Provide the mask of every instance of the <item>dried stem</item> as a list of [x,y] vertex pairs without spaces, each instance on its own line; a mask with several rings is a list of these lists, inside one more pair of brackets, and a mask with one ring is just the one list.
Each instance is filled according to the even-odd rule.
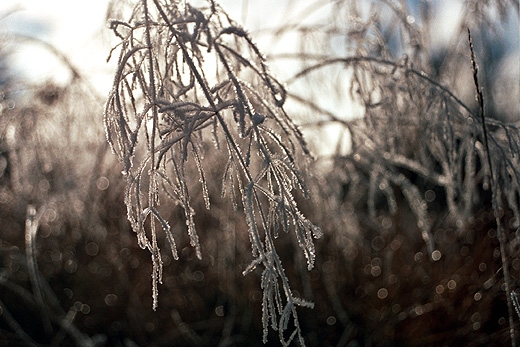
[[484,98],[479,84],[478,73],[478,67],[476,60],[470,29],[468,27],[468,39],[471,55],[471,60],[473,76],[476,92],[476,98],[479,105],[479,110],[484,140],[484,146],[486,151],[486,155],[489,167],[492,190],[492,202],[497,228],[497,235],[500,245],[500,250],[502,266],[504,277],[510,331],[511,343],[512,347],[516,347],[516,333],[514,324],[513,307],[511,285],[511,280],[509,272],[509,262],[506,249],[507,239],[501,220],[502,202],[502,195],[497,178],[494,174],[493,163],[488,141],[488,132],[486,124],[484,102]]

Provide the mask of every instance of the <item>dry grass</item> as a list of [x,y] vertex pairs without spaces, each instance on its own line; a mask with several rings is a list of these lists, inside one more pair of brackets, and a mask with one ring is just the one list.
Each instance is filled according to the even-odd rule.
[[[500,31],[476,30],[507,19],[515,2],[479,2],[477,8],[468,7],[454,43],[440,61],[431,43],[432,21],[427,11],[388,1],[375,2],[369,11],[356,2],[333,2],[326,23],[292,22],[272,33],[274,43],[290,33],[299,39],[301,50],[263,55],[250,34],[236,24],[214,1],[199,9],[158,1],[140,1],[135,7],[119,1],[111,4],[111,29],[119,41],[112,54],[119,64],[108,101],[93,94],[78,72],[65,88],[49,84],[27,88],[23,99],[13,98],[14,83],[4,85],[0,122],[0,345],[161,346],[257,345],[268,344],[415,346],[438,345],[516,345],[518,337],[517,292],[520,264],[518,241],[520,191],[518,122],[513,122],[515,109],[500,106],[501,93],[491,71],[500,63],[485,53],[486,35],[498,40]],[[293,120],[318,133],[333,126],[349,145],[310,160],[301,132]],[[267,66],[289,59],[296,73],[281,84]],[[356,102],[364,117],[352,119],[341,102]],[[474,47],[468,45],[467,26],[470,30]],[[307,11],[323,9],[319,1]],[[304,11],[295,18],[313,17]],[[470,89],[456,80],[469,80]],[[318,146],[311,136],[310,148]]]

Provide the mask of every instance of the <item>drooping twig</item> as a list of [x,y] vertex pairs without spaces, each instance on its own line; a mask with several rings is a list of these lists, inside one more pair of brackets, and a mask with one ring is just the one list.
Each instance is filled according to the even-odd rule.
[[511,281],[509,271],[509,265],[506,253],[506,236],[501,221],[500,215],[501,199],[501,193],[498,186],[497,177],[495,177],[491,157],[490,149],[488,141],[488,133],[486,124],[484,103],[484,99],[482,91],[480,87],[478,76],[478,66],[476,61],[470,29],[468,27],[468,39],[471,55],[472,72],[476,90],[476,98],[479,105],[479,111],[483,134],[484,147],[486,151],[489,168],[489,172],[492,190],[492,204],[495,216],[497,227],[497,235],[499,240],[500,248],[501,260],[504,277],[510,329],[511,343],[512,347],[516,347],[516,341],[513,312],[512,294],[510,285]]

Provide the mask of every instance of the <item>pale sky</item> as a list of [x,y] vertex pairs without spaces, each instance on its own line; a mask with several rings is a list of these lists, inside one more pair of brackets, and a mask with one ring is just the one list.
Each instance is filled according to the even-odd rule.
[[[6,38],[7,42],[22,42],[19,37],[9,35],[5,36],[5,32],[19,34],[37,38],[53,46],[60,51],[76,66],[81,66],[81,71],[88,76],[93,84],[109,84],[108,72],[113,68],[105,62],[110,45],[110,36],[105,24],[105,16],[108,0],[2,0],[0,4],[0,35]],[[39,82],[51,79],[66,82],[70,76],[59,60],[40,45],[28,44],[17,45],[12,61],[17,73],[21,73],[35,82]],[[108,90],[106,86],[100,90]]]
[[[111,45],[115,42],[106,25],[106,11],[109,0],[1,0],[0,5],[0,35],[5,36],[6,31],[38,38],[52,45],[65,54],[75,66],[81,66],[83,73],[89,77],[94,85],[98,85],[102,91],[108,90],[111,80],[109,76],[114,66],[105,62]],[[245,20],[247,29],[251,31],[287,23],[297,13],[315,1],[273,0],[224,0],[220,2],[232,17],[241,22]],[[14,67],[37,82],[51,78],[65,82],[69,77],[68,73],[51,53],[40,47],[28,44],[17,47],[17,52],[13,59],[15,63]],[[459,1],[443,1],[454,4],[441,13],[445,23],[438,26],[445,29],[438,32],[437,39],[439,43],[447,39],[451,32],[446,22],[456,23],[460,8]],[[17,39],[10,37],[7,42]]]
[[[62,52],[88,78],[90,83],[97,88],[100,95],[106,95],[111,87],[115,64],[115,58],[110,64],[106,62],[111,47],[116,42],[106,23],[106,10],[110,0],[0,0],[0,39],[14,44],[17,40],[14,36],[9,36],[9,32],[35,37],[52,45]],[[254,35],[257,30],[274,27],[289,23],[294,19],[300,20],[305,8],[319,2],[322,5],[329,2],[313,0],[304,1],[298,0],[219,0],[230,16],[239,22],[245,22],[245,28]],[[16,45],[16,53],[12,58],[16,71],[36,83],[51,79],[66,83],[70,77],[70,73],[59,60],[45,49],[33,44]],[[462,9],[462,0],[435,0],[440,9],[433,20],[437,29],[432,36],[434,46],[442,46],[448,41],[457,27]],[[273,66],[272,70],[283,79],[293,75],[294,66],[283,66],[291,62],[283,62],[278,66]],[[262,50],[272,50],[274,46],[269,45],[270,41],[261,36],[255,36]],[[285,45],[277,41],[276,49],[287,50],[295,44]],[[346,113],[351,114],[360,113],[352,106]],[[323,95],[323,101],[328,104],[335,103],[332,99],[328,102],[327,95]]]
[[[1,0],[0,5],[0,37],[7,37],[7,42],[20,41],[18,37],[6,35],[6,32],[24,35],[37,38],[53,46],[61,52],[90,79],[91,83],[99,87],[101,92],[106,91],[110,88],[111,79],[110,75],[114,69],[114,65],[105,63],[110,49],[115,42],[106,24],[106,10],[110,0]],[[23,44],[16,47],[16,52],[12,58],[17,73],[21,73],[36,83],[50,79],[65,82],[71,77],[68,72],[58,60],[45,49],[40,46],[32,44]],[[254,15],[249,15],[247,19],[253,25],[258,26],[266,23],[265,18],[277,19],[271,12],[272,6],[264,6],[270,1],[261,1],[262,6],[254,6],[250,4],[247,8],[255,8]],[[242,5],[247,5],[248,1],[232,0],[222,1],[226,10],[239,21],[243,18]]]

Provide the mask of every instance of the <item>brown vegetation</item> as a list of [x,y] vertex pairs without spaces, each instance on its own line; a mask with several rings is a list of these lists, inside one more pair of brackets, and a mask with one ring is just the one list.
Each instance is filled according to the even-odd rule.
[[[300,69],[286,87],[269,73],[266,60],[248,34],[211,1],[201,10],[165,1],[141,1],[129,11],[132,16],[111,21],[111,28],[121,41],[112,54],[119,57],[114,86],[106,104],[103,130],[103,103],[76,74],[65,88],[48,82],[17,98],[6,91],[15,89],[13,82],[3,84],[0,117],[0,345],[157,346],[261,346],[288,343],[315,346],[480,346],[517,344],[520,309],[515,303],[520,267],[518,240],[520,185],[520,135],[513,111],[498,118],[498,101],[482,107],[495,82],[479,75],[496,61],[483,60],[476,69],[480,51],[470,49],[466,38],[435,67],[427,37],[428,15],[412,26],[406,4],[381,1],[368,16],[352,2],[337,2],[327,30],[310,30],[303,25],[287,28],[320,45],[321,53],[329,41],[313,39],[312,35],[344,35],[350,42],[345,52],[315,55],[313,50],[293,55]],[[349,150],[311,161],[295,120],[314,131],[334,123],[350,140]],[[346,119],[341,107],[332,112],[323,105],[319,90],[335,68],[349,88],[336,91],[340,99],[347,95],[364,109],[363,119]],[[465,69],[474,80],[482,102],[470,107],[462,89],[450,88],[456,69]],[[505,19],[504,7],[517,5],[513,0],[496,6],[484,1],[464,19],[465,25],[490,21],[493,10]],[[122,1],[112,3],[113,16],[128,12]],[[300,110],[314,116],[304,120],[291,116],[290,109]],[[392,8],[391,26],[380,8]],[[333,16],[348,15],[352,28]],[[104,130],[116,156],[111,153]]]

